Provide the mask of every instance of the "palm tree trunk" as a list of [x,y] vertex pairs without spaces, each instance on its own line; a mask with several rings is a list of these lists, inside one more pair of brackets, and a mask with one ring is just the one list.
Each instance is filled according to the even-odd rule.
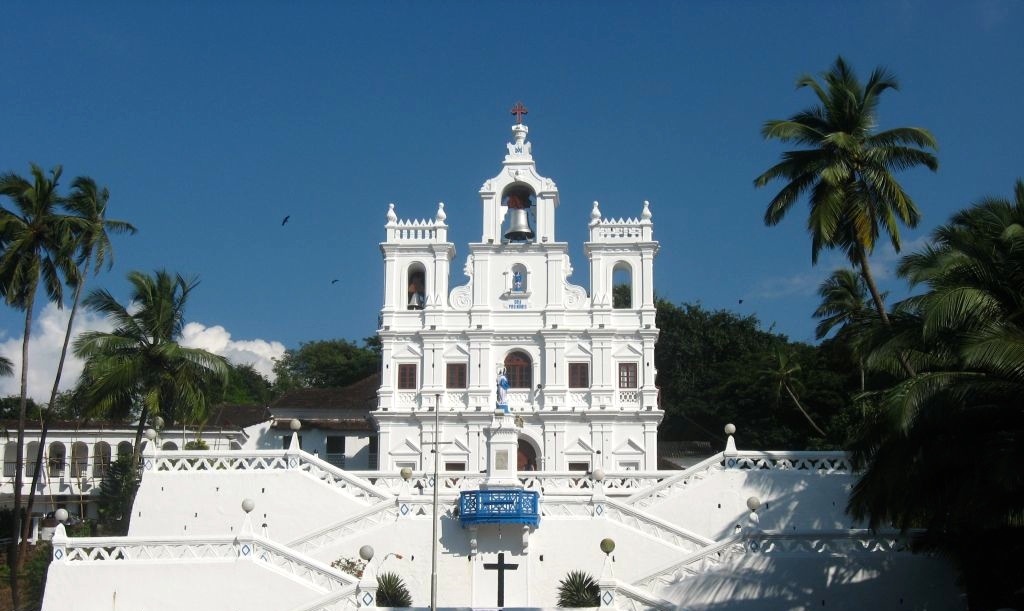
[[798,409],[803,415],[814,429],[823,437],[827,437],[826,433],[818,426],[804,409],[795,394],[787,383],[783,382],[783,386]]
[[[47,413],[51,412],[56,401],[60,382],[72,331],[72,327],[85,281],[85,275],[81,280],[75,290],[73,305],[69,315],[69,319],[48,406]],[[43,416],[36,465],[33,475],[32,484],[26,504],[26,516],[32,516],[37,487],[42,469],[42,459],[50,421],[49,417]],[[24,556],[27,548],[30,525],[30,521],[26,520],[22,527],[21,556]],[[80,517],[85,518],[84,514]]]
[[[891,328],[891,322],[887,314],[885,306],[870,269],[866,252],[864,248],[858,248],[857,257],[861,273],[867,285],[879,315],[884,324]],[[912,377],[917,374],[904,355],[900,353],[897,358],[908,377]]]
[[14,487],[14,497],[12,538],[8,555],[8,565],[10,569],[10,581],[12,604],[14,609],[20,608],[20,598],[19,575],[24,560],[20,553],[19,538],[21,531],[22,492],[24,464],[24,445],[27,402],[28,354],[35,290],[33,284],[26,298],[26,312],[22,352],[21,393],[19,407],[19,414],[18,437],[16,451],[16,469]]

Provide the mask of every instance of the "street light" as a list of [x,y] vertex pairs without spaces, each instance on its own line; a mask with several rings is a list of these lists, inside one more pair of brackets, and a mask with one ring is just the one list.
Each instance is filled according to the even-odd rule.
[[439,404],[440,394],[436,392],[434,409],[435,415],[434,464],[433,495],[432,547],[431,578],[431,611],[437,611],[437,568],[438,546],[438,523],[439,519],[438,510],[439,472]]

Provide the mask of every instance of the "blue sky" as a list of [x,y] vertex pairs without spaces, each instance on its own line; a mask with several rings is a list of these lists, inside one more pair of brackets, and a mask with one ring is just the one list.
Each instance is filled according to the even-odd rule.
[[[110,216],[136,223],[139,235],[117,239],[115,269],[90,282],[126,298],[125,273],[165,268],[202,279],[187,308],[196,337],[241,361],[311,340],[341,337],[357,340],[373,334],[382,297],[380,251],[388,202],[394,202],[401,218],[427,218],[445,201],[451,238],[457,247],[452,285],[460,284],[467,243],[480,238],[479,186],[498,171],[513,120],[507,110],[519,99],[529,107],[530,138],[540,173],[555,179],[560,190],[559,240],[571,242],[576,284],[589,285],[582,247],[592,201],[599,200],[605,216],[636,216],[649,199],[661,250],[656,262],[656,292],[674,302],[693,302],[752,315],[795,340],[812,341],[817,285],[843,259],[827,254],[812,268],[802,202],[779,227],[764,227],[761,215],[774,191],[753,189],[752,179],[776,161],[783,147],[763,140],[758,129],[766,119],[783,118],[811,103],[811,94],[793,87],[798,75],[823,72],[840,53],[865,77],[878,64],[897,74],[902,90],[884,95],[879,127],[913,125],[929,128],[939,140],[940,171],[912,170],[901,179],[925,215],[921,226],[903,233],[911,249],[953,212],[986,195],[1010,195],[1013,181],[1024,174],[1024,122],[1020,120],[1023,4],[1012,0],[963,1],[796,2],[296,3],[253,1],[235,2],[6,3],[0,46],[4,91],[0,99],[0,171],[28,172],[28,162],[64,166],[66,186],[76,175],[88,174],[111,189]],[[21,336],[20,313],[4,310],[0,314],[0,352],[11,355]],[[890,275],[896,255],[881,247],[875,257],[884,287],[899,299],[906,289]]]

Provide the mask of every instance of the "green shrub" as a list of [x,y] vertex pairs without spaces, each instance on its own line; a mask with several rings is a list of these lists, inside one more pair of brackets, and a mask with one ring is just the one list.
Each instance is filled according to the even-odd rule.
[[378,575],[377,580],[378,587],[376,601],[377,607],[410,607],[412,603],[412,597],[402,578],[394,572],[386,572]]
[[557,607],[576,608],[596,607],[600,606],[600,591],[596,580],[590,575],[582,571],[571,571],[559,582]]

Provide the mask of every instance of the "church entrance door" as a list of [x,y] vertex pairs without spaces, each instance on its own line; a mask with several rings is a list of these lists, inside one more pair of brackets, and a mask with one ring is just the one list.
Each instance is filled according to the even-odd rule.
[[530,471],[537,470],[536,450],[528,440],[521,438],[518,441],[517,466],[517,471]]

